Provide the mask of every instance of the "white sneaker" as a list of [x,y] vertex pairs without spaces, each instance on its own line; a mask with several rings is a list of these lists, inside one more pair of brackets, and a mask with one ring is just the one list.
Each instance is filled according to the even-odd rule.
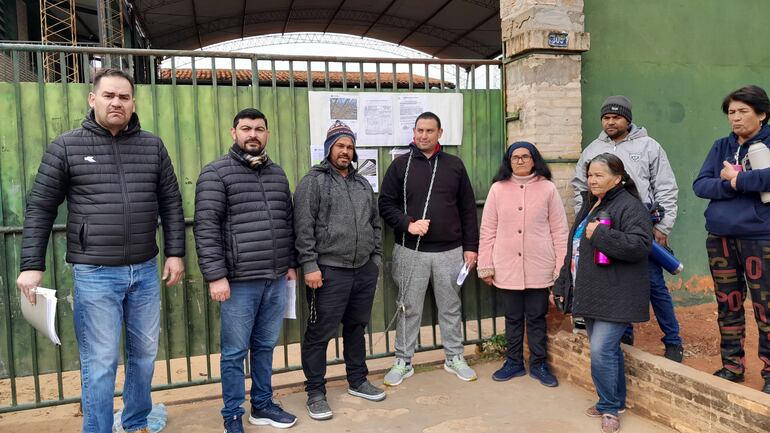
[[414,374],[414,370],[411,364],[407,365],[405,360],[396,358],[394,364],[390,370],[385,376],[383,381],[384,385],[391,386],[396,386],[400,384],[405,379],[412,376]]
[[462,355],[456,355],[445,362],[444,367],[446,371],[454,374],[460,379],[464,381],[475,381],[477,378],[476,372],[471,368],[470,368]]

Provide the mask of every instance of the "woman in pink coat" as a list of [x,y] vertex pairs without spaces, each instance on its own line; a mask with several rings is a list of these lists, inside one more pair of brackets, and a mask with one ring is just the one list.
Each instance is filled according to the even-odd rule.
[[494,179],[485,203],[481,225],[477,275],[487,283],[496,286],[504,308],[507,346],[507,358],[503,366],[492,375],[495,381],[504,381],[526,374],[523,359],[523,342],[525,319],[530,355],[529,365],[530,375],[546,386],[553,387],[559,384],[547,365],[547,335],[546,316],[548,309],[549,289],[558,275],[567,248],[568,228],[565,210],[556,187],[551,181],[551,172],[538,150],[529,142],[520,141],[512,144],[506,152],[498,173]]

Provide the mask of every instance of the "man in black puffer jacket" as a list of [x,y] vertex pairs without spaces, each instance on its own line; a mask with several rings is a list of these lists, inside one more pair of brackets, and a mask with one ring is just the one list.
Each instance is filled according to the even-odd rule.
[[111,433],[113,422],[113,399],[121,330],[124,322],[126,345],[123,429],[128,432],[145,431],[152,404],[150,393],[159,332],[160,304],[160,282],[158,278],[156,234],[159,215],[163,225],[165,264],[163,275],[167,285],[176,284],[184,272],[184,222],[180,192],[170,159],[160,138],[142,130],[134,110],[133,78],[122,71],[107,69],[96,74],[88,101],[91,108],[81,128],[62,134],[54,140],[45,153],[27,203],[22,244],[21,271],[16,284],[33,303],[35,298],[34,290],[42,281],[47,244],[59,206],[66,197],[68,206],[67,227],[67,262],[73,263],[74,299],[74,318],[80,358],[82,389],[83,432]]
[[250,351],[251,380],[251,408],[249,423],[283,428],[292,427],[297,418],[273,403],[271,381],[273,350],[278,339],[286,304],[287,280],[296,280],[297,259],[294,244],[293,209],[288,180],[282,168],[270,160],[265,150],[269,136],[267,118],[258,110],[250,108],[241,111],[235,116],[231,133],[234,143],[228,154],[206,165],[197,181],[194,231],[200,269],[209,286],[211,299],[221,302],[221,371],[224,406],[221,412],[224,419],[225,433],[243,433],[244,372],[243,365],[246,354]]

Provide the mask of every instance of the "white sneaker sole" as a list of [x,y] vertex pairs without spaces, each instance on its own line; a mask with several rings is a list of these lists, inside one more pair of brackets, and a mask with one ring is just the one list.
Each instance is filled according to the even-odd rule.
[[353,396],[359,397],[370,401],[381,401],[385,399],[387,394],[383,391],[382,393],[374,395],[367,394],[358,392],[354,390],[349,388],[348,393]]
[[333,412],[331,411],[320,413],[312,413],[308,408],[307,410],[308,414],[312,419],[321,421],[331,419],[333,416]]
[[412,368],[405,374],[396,382],[389,382],[385,380],[383,382],[384,385],[389,386],[396,386],[402,383],[404,379],[411,377],[414,373],[414,369]]
[[474,376],[470,378],[466,378],[462,376],[456,371],[450,367],[445,364],[444,365],[444,370],[450,373],[454,374],[460,379],[467,382],[473,381],[477,380],[477,375],[474,374]]
[[296,419],[290,423],[282,423],[274,421],[268,418],[255,418],[250,415],[248,420],[250,424],[255,425],[268,425],[273,427],[278,428],[284,429],[289,428],[295,425],[297,420]]

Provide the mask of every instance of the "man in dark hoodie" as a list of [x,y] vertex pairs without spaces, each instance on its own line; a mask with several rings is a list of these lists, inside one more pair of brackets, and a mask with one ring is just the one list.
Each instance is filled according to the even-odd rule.
[[372,188],[367,179],[358,174],[351,163],[357,161],[354,132],[345,124],[337,120],[328,131],[324,146],[324,160],[312,168],[299,184],[295,193],[295,218],[296,246],[306,285],[310,314],[302,345],[302,365],[306,377],[307,409],[311,419],[324,420],[333,417],[326,398],[326,352],[329,341],[336,335],[339,324],[343,324],[344,356],[349,387],[348,394],[372,401],[382,401],[386,394],[367,380],[368,370],[366,364],[365,329],[369,321],[381,263],[381,224]]
[[268,123],[264,114],[256,109],[247,107],[235,116],[231,133],[234,142],[229,153],[203,167],[196,186],[194,232],[199,264],[204,279],[208,282],[211,299],[220,302],[221,374],[224,406],[221,412],[224,419],[225,433],[243,433],[242,418],[245,411],[241,406],[244,401],[244,359],[250,351],[251,383],[250,395],[251,411],[248,419],[251,424],[287,428],[295,424],[297,418],[273,402],[271,380],[274,348],[278,340],[287,301],[287,280],[296,280],[296,253],[294,248],[293,207],[288,180],[283,169],[269,158],[266,149],[269,137]]
[[134,112],[134,86],[132,77],[121,70],[105,69],[95,74],[93,88],[88,97],[89,111],[80,128],[65,133],[54,139],[44,155],[27,204],[22,242],[21,269],[16,285],[31,302],[35,303],[34,289],[40,285],[45,269],[46,249],[59,205],[67,198],[67,262],[72,264],[74,288],[74,318],[81,371],[83,423],[82,431],[100,433],[113,431],[113,399],[122,328],[125,324],[125,382],[123,395],[124,405],[121,422],[126,432],[148,432],[147,417],[151,410],[151,386],[159,335],[160,303],[156,234],[159,215],[163,226],[165,264],[162,276],[167,285],[177,284],[184,272],[183,257],[185,253],[184,224],[181,196],[170,158],[160,138],[141,129],[138,117]]
[[759,356],[764,365],[761,373],[764,380],[763,392],[770,394],[770,255],[770,203],[762,203],[760,193],[770,191],[770,168],[750,168],[750,162],[746,165],[749,147],[755,144],[770,146],[770,127],[767,120],[770,115],[770,100],[764,89],[752,85],[733,91],[723,100],[722,109],[731,124],[732,132],[714,143],[693,185],[694,192],[699,197],[710,200],[705,212],[707,236],[706,246],[718,304],[718,322],[721,338],[721,354],[723,367],[713,375],[735,382],[744,382],[745,356],[743,345],[745,337],[745,315],[744,306],[748,286],[759,331]]
[[460,287],[457,283],[458,274],[465,263],[470,270],[475,266],[479,242],[479,233],[474,195],[471,183],[461,158],[442,152],[439,140],[443,133],[440,120],[434,113],[424,112],[417,117],[414,129],[414,141],[410,144],[408,153],[395,159],[386,172],[379,199],[379,208],[385,222],[394,229],[396,241],[393,253],[393,278],[399,288],[398,309],[395,346],[396,358],[393,366],[384,379],[385,385],[396,386],[414,373],[411,363],[420,329],[424,298],[430,282],[433,288],[446,358],[444,369],[465,381],[472,381],[477,379],[475,371],[468,366],[463,356]]

